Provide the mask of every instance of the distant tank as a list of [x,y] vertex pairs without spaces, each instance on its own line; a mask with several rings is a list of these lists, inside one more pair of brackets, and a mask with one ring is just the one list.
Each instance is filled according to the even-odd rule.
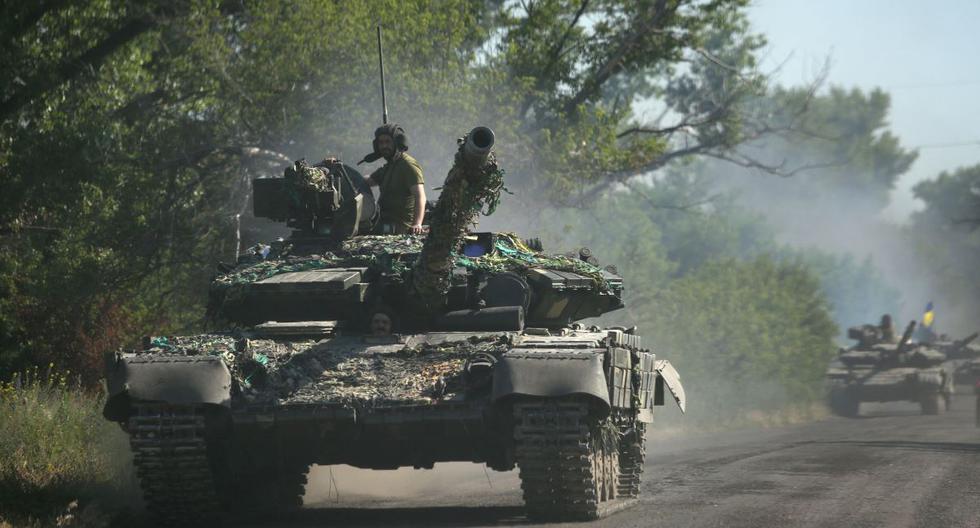
[[675,368],[643,346],[635,328],[585,326],[578,321],[622,308],[623,278],[596,266],[590,251],[576,257],[543,254],[537,242],[528,243],[513,234],[467,231],[479,210],[491,213],[502,187],[502,174],[491,151],[495,136],[480,126],[461,139],[454,163],[433,212],[427,235],[366,235],[373,219],[373,197],[359,190],[360,173],[334,159],[314,167],[298,161],[282,178],[255,180],[255,215],[282,221],[297,229],[289,239],[252,248],[212,283],[208,315],[217,330],[201,335],[147,337],[142,348],[107,357],[109,397],[103,414],[127,429],[148,508],[160,522],[178,525],[209,523],[232,511],[295,509],[302,504],[306,471],[313,464],[346,464],[369,469],[428,468],[442,461],[472,461],[503,472],[518,467],[528,515],[539,520],[591,520],[639,494],[644,458],[644,434],[656,408],[672,397],[683,411],[686,398]]
[[973,385],[975,380],[972,363],[976,358],[980,358],[980,346],[974,342],[980,334],[974,333],[966,337],[958,340],[953,340],[944,335],[939,336],[938,339],[922,343],[944,354],[948,361],[947,368],[952,369],[954,382],[958,385]]
[[848,417],[858,416],[861,402],[911,401],[919,403],[923,414],[940,414],[948,408],[953,392],[952,376],[945,366],[946,355],[930,347],[912,342],[911,336],[916,324],[912,320],[897,343],[887,343],[879,327],[872,325],[849,328],[848,335],[851,339],[858,340],[858,344],[850,348],[841,350],[837,359],[828,370],[827,375],[829,406],[835,414]]

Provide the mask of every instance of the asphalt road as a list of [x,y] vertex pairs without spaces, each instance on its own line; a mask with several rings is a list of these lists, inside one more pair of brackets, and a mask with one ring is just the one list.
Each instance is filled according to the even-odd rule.
[[[865,405],[860,419],[830,418],[822,421],[787,427],[708,434],[650,438],[642,499],[630,508],[593,523],[549,526],[609,527],[980,527],[980,430],[974,426],[973,395],[956,396],[952,411],[940,416],[921,416],[913,404]],[[524,520],[517,472],[486,474],[480,465],[450,464],[428,471],[367,472],[341,468],[314,468],[304,510],[288,519],[271,520],[254,526],[318,527],[323,526],[463,526],[472,527],[514,525],[539,526]]]

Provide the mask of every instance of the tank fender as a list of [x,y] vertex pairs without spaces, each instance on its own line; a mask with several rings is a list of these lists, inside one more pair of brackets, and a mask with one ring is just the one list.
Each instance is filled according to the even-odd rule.
[[654,370],[659,374],[656,381],[655,394],[655,399],[656,405],[663,405],[664,387],[670,392],[682,412],[686,412],[686,398],[684,390],[680,380],[680,375],[668,360],[655,360]]
[[108,397],[103,413],[108,419],[118,421],[128,418],[129,409],[128,400],[133,399],[180,404],[214,404],[230,407],[232,381],[230,372],[222,360],[215,356],[177,356],[123,355],[115,354],[107,358],[106,382]]
[[494,370],[493,378],[492,401],[496,402],[513,395],[545,397],[557,397],[578,394],[592,396],[600,405],[604,413],[608,413],[611,409],[609,397],[609,390],[604,372],[603,360],[606,349],[569,350],[565,349],[542,349],[524,350],[516,349],[504,354]]

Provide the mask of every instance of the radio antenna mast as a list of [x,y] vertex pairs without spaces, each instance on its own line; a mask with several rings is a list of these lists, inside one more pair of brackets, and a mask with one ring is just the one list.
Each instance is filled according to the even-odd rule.
[[377,38],[381,87],[381,94],[383,110],[382,120],[384,125],[388,123],[388,111],[386,99],[383,53],[382,38],[382,29],[380,21],[377,26]]

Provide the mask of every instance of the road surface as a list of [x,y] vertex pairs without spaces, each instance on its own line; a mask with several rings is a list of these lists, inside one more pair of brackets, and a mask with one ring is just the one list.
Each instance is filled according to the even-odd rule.
[[[980,430],[974,426],[973,395],[957,395],[951,412],[938,416],[922,416],[912,404],[865,404],[860,419],[829,418],[821,421],[786,427],[650,439],[642,499],[632,507],[593,523],[555,524],[546,526],[608,527],[756,527],[980,527]],[[524,519],[517,472],[493,473],[473,464],[448,464],[431,471],[402,470],[385,472],[353,470],[349,468],[314,468],[304,510],[287,518],[270,519],[252,527],[372,526],[540,526]]]

